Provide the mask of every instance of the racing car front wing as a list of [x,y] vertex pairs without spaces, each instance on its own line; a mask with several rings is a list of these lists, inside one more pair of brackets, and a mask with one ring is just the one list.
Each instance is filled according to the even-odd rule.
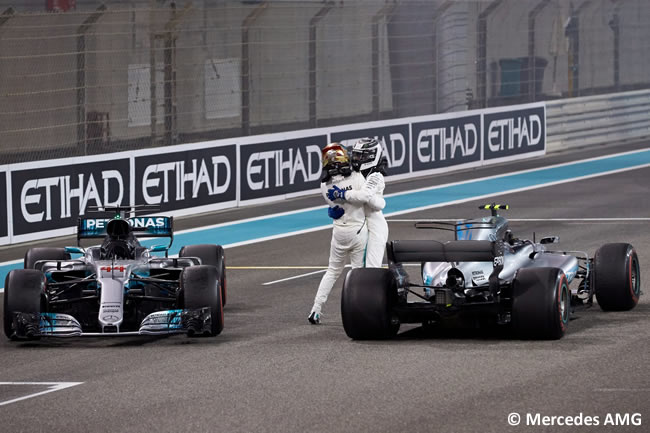
[[209,306],[200,309],[184,310],[179,309],[160,311],[149,314],[141,323],[138,331],[120,331],[119,327],[104,326],[101,332],[84,332],[78,320],[71,315],[58,313],[14,313],[12,326],[15,338],[60,337],[116,336],[151,335],[160,335],[186,333],[193,335],[199,335],[209,332],[212,320]]

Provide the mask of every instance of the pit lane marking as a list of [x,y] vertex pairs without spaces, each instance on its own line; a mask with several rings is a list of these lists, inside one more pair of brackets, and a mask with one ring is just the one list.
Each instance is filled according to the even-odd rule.
[[650,388],[601,388],[593,390],[596,392],[650,392]]
[[0,386],[48,386],[48,389],[16,398],[4,401],[0,401],[0,406],[6,405],[27,399],[32,398],[49,393],[62,390],[68,388],[79,385],[85,382],[0,382]]
[[[314,275],[319,273],[323,273],[327,271],[327,266],[322,266],[318,267],[303,267],[305,269],[309,269],[318,268],[319,270],[312,272],[305,273],[281,279],[263,283],[261,284],[264,286],[272,285],[278,283],[296,279]],[[293,269],[300,269],[301,267],[265,267],[265,269],[282,269],[286,268]],[[412,264],[403,264],[403,266],[415,266],[420,267],[420,264]],[[345,265],[345,268],[349,268],[352,266],[348,264],[349,265]]]
[[[650,217],[632,217],[630,218],[507,218],[509,222],[603,222],[612,223],[632,221],[633,222],[637,221],[640,222],[650,221]],[[465,222],[461,219],[440,219],[430,218],[428,219],[387,219],[387,222],[401,222],[413,223],[418,222]]]
[[327,271],[327,268],[316,271],[307,273],[294,276],[282,279],[264,283],[261,285],[265,286],[274,284],[287,281],[304,277],[316,274],[323,273]]
[[226,266],[227,270],[233,269],[240,270],[278,270],[299,269],[326,269],[328,266]]

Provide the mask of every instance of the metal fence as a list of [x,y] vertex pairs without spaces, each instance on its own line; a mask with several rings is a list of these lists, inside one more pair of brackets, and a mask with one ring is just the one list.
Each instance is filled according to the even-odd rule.
[[464,0],[449,1],[401,0],[310,1],[124,0],[120,1],[28,0],[10,3],[0,0],[0,164],[109,152],[312,127],[447,112],[532,101],[556,99],[649,88],[650,4],[647,0]]

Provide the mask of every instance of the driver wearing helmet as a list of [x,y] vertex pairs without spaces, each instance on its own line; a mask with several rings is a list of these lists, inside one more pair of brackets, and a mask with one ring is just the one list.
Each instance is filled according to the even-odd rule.
[[126,220],[117,218],[109,221],[106,228],[107,235],[104,240],[100,248],[100,260],[131,260],[135,259],[135,254],[136,248],[141,246],[133,234],[130,224]]
[[[385,168],[387,164],[387,160],[382,151],[382,144],[374,138],[362,138],[355,143],[351,151],[351,165],[354,171],[361,173],[366,179],[362,188],[349,191],[341,190],[338,185],[334,185],[328,192],[328,197],[337,203],[346,203],[357,204],[368,203],[372,197],[379,197],[383,199]],[[366,213],[369,235],[366,253],[366,267],[382,267],[385,246],[388,238],[388,226],[382,211],[383,207],[379,209],[370,208],[366,204]]]
[[[338,205],[328,198],[327,191],[334,185],[345,191],[352,191],[362,188],[365,182],[361,174],[352,170],[346,149],[338,143],[332,143],[322,149],[323,165],[323,176],[321,184],[321,191],[326,201],[330,206],[327,213],[334,219],[330,249],[328,268],[320,282],[313,306],[308,317],[309,322],[313,324],[320,323],[322,306],[326,301],[335,283],[342,271],[349,256],[352,268],[364,267],[364,254],[367,242],[368,230],[366,224],[365,204],[346,201],[342,202]],[[385,201],[380,197],[375,196],[368,202],[368,206],[381,209],[385,206]]]

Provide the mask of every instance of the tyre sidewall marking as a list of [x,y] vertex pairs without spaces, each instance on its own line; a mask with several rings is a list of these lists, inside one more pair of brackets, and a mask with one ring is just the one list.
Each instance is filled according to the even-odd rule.
[[566,331],[568,320],[568,307],[565,301],[566,321],[565,320],[565,316],[562,312],[562,303],[564,296],[564,294],[568,289],[566,282],[566,276],[562,273],[559,280],[557,296],[557,306],[560,324],[562,331]]
[[[635,284],[633,284],[632,278],[633,266],[635,261],[634,258],[636,255],[635,251],[633,248],[628,251],[627,257],[628,265],[628,273],[629,289],[634,303],[636,304],[638,301],[638,296],[635,290]],[[638,258],[637,261],[634,271],[638,271]],[[639,279],[639,274],[640,273],[636,272],[636,278]]]

